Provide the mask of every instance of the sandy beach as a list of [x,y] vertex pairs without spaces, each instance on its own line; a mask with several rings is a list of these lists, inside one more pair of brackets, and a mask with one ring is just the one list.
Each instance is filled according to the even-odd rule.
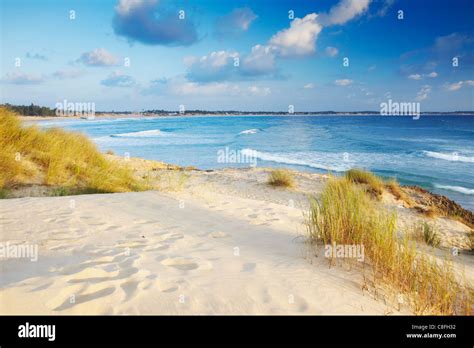
[[[214,171],[151,169],[157,162],[130,159],[138,176],[151,171],[158,179],[159,190],[142,192],[52,197],[28,197],[0,200],[1,243],[38,245],[38,261],[23,258],[2,260],[2,277],[0,283],[1,314],[411,314],[410,309],[365,289],[360,271],[348,265],[329,267],[323,251],[307,243],[304,215],[308,205],[307,194],[319,194],[328,176],[319,174],[295,173],[298,186],[292,190],[270,187],[266,182],[269,170],[264,168],[228,169]],[[455,247],[467,250],[469,228],[461,222],[437,217],[444,249]],[[384,204],[397,211],[402,225],[423,219],[391,197],[384,197]],[[472,281],[474,266],[471,255],[465,252],[456,259],[456,267],[463,268]]]

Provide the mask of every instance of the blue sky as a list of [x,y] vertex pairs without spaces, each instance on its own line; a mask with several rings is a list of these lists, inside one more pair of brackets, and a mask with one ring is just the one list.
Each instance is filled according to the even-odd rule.
[[[312,0],[301,1],[267,0],[240,1],[196,0],[67,0],[1,0],[1,36],[2,40],[0,82],[1,103],[53,105],[64,100],[75,102],[94,102],[97,110],[129,110],[158,109],[177,110],[181,104],[187,109],[230,110],[287,110],[291,104],[296,111],[349,110],[379,110],[380,103],[390,99],[401,102],[420,102],[422,111],[474,110],[474,2],[470,0]],[[350,65],[342,65],[346,57]],[[458,64],[453,66],[455,56]]]

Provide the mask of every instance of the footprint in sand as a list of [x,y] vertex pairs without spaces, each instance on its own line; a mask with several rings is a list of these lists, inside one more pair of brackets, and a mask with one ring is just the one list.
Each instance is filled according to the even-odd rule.
[[139,283],[140,282],[131,280],[132,281],[128,281],[121,284],[121,288],[122,288],[126,295],[125,301],[126,299],[126,301],[133,297],[133,296],[136,291],[139,284]]
[[134,220],[134,224],[146,225],[156,223],[155,221],[147,220]]
[[30,290],[32,292],[39,291],[49,288],[53,283],[54,282],[50,282],[39,286],[35,288]]
[[309,309],[309,306],[306,300],[303,298],[299,296],[294,296],[293,294],[293,301],[291,302],[291,306],[295,306],[295,310],[300,313],[305,312]]
[[146,240],[140,239],[138,240],[133,241],[127,240],[119,240],[118,243],[122,248],[127,248],[131,249],[136,248],[143,248],[146,246],[147,242]]
[[197,269],[200,266],[196,263],[191,261],[191,260],[183,258],[167,258],[161,262],[163,265],[186,271]]
[[176,292],[174,291],[178,290],[178,286],[174,283],[167,281],[166,281],[160,280],[162,281],[157,281],[156,284],[155,284],[159,291],[168,293],[172,292]]
[[249,272],[253,271],[256,267],[256,263],[244,263],[242,267],[241,273],[242,272]]
[[58,222],[58,218],[56,217],[50,217],[52,218],[47,218],[43,220],[43,221],[47,223]]
[[220,231],[216,232],[213,232],[209,234],[210,237],[215,238],[224,238],[229,236],[225,233]]
[[172,241],[184,238],[184,235],[180,233],[175,233],[173,234],[172,234],[166,237],[165,238],[163,241]]
[[110,295],[114,292],[115,292],[115,287],[110,287],[90,293],[77,295],[75,298],[75,302],[71,303],[70,299],[68,299],[59,306],[53,309],[55,311],[59,311],[63,310],[68,309],[76,305],[97,299],[103,297]]
[[59,245],[57,246],[48,248],[50,249],[48,250],[55,251],[59,251],[61,250],[66,251],[70,251],[74,249],[75,248],[69,245]]
[[9,225],[14,223],[17,221],[10,219],[0,219],[0,224],[5,225]]
[[113,225],[112,225],[108,226],[108,227],[103,230],[105,231],[111,231],[121,228],[121,226]]
[[162,251],[170,248],[170,246],[168,245],[158,245],[160,246],[150,248],[146,248],[143,250],[148,251]]

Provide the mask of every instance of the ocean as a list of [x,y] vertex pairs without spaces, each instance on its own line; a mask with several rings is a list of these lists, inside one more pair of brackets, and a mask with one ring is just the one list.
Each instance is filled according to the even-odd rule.
[[153,118],[140,119],[134,118],[82,120],[40,121],[43,127],[60,127],[85,133],[104,151],[111,150],[120,155],[158,160],[185,166],[194,166],[201,169],[213,169],[227,167],[247,167],[253,165],[261,167],[286,167],[304,171],[340,174],[353,167],[368,169],[384,177],[394,177],[402,184],[419,186],[449,197],[470,210],[474,210],[474,116],[435,116],[423,115],[417,121],[410,117],[392,116],[266,116],[219,117],[207,116]]

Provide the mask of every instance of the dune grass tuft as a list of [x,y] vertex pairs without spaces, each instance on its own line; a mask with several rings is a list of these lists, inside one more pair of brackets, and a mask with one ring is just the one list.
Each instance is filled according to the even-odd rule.
[[402,187],[399,184],[395,179],[390,179],[392,180],[387,181],[385,185],[385,186],[392,194],[396,199],[403,201],[409,206],[407,207],[413,207],[415,204],[408,194],[406,194]]
[[64,187],[64,191],[68,188],[80,189],[86,192],[119,192],[134,191],[146,189],[141,183],[137,182],[129,169],[106,160],[91,141],[84,135],[57,129],[42,130],[35,126],[24,126],[16,115],[4,108],[0,108],[0,188],[7,189],[27,184],[38,184]]
[[295,181],[294,176],[292,172],[286,169],[275,169],[270,172],[268,179],[268,184],[272,186],[291,188],[295,187]]
[[418,250],[415,243],[407,235],[397,236],[397,216],[385,210],[363,188],[356,185],[347,177],[342,178],[331,178],[322,193],[319,202],[315,197],[310,197],[310,208],[306,218],[310,241],[321,241],[327,244],[349,245],[360,244],[364,247],[364,264],[363,271],[365,280],[371,279],[370,284],[376,289],[379,284],[392,290],[394,295],[405,297],[416,314],[470,314],[472,310],[472,285],[460,281],[453,270],[452,263],[447,260],[440,262]]
[[424,222],[415,227],[415,234],[416,238],[423,241],[428,245],[433,247],[437,247],[440,245],[441,241],[439,234],[435,228],[426,222]]
[[360,169],[352,169],[346,172],[345,177],[353,183],[364,184],[366,185],[368,191],[374,195],[374,196],[379,197],[382,193],[385,185],[382,179],[381,179],[369,171],[365,171]]

